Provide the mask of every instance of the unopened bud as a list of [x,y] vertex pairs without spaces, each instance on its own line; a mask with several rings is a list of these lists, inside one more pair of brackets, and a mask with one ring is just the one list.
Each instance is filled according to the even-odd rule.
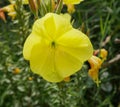
[[29,5],[31,10],[35,17],[36,19],[38,16],[38,6],[36,0],[29,0]]
[[54,11],[56,7],[55,1],[53,0],[52,1],[52,11]]
[[20,69],[19,68],[15,68],[13,71],[14,74],[19,74],[20,73]]
[[74,13],[75,12],[75,8],[73,4],[67,4],[67,11],[70,13]]
[[0,18],[5,22],[6,22],[6,18],[4,13],[1,9],[0,12]]
[[31,81],[33,80],[33,77],[28,77],[28,80]]
[[69,82],[70,81],[70,77],[68,77],[64,78],[64,80],[65,82]]

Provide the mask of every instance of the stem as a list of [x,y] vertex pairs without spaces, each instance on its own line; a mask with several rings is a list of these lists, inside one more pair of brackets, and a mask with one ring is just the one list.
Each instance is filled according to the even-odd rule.
[[57,8],[55,12],[55,13],[60,14],[63,7],[63,0],[59,0],[59,2],[57,6]]
[[64,87],[64,83],[62,82],[57,84],[59,89],[59,93],[58,94],[60,102],[60,106],[62,107],[66,107],[65,106],[66,92]]
[[120,54],[117,55],[112,59],[102,65],[103,68],[107,67],[119,61],[120,61]]

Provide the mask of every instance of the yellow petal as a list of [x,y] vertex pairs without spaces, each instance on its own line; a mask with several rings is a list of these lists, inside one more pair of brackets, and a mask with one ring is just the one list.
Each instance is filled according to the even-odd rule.
[[100,57],[104,60],[102,61],[106,60],[108,53],[109,52],[105,49],[101,49],[100,52]]
[[49,39],[50,37],[47,35],[46,30],[44,27],[44,22],[45,18],[43,18],[45,17],[41,18],[35,21],[35,22],[32,29],[32,33],[34,33],[36,35],[40,36],[40,37],[45,39]]
[[73,4],[67,4],[67,9],[68,13],[74,13],[75,12],[75,8]]
[[65,50],[64,51],[72,56],[76,57],[77,58],[83,62],[90,58],[92,56],[93,52],[92,44],[91,43],[88,37],[80,31],[76,30],[77,29],[73,29],[69,31],[60,37],[57,41],[58,44],[61,45],[61,50]]
[[[52,82],[59,82],[63,80],[63,79],[59,74],[57,69],[56,69],[54,57],[54,52],[55,54],[54,50],[51,49],[48,44],[44,42],[45,43],[37,45],[33,48],[30,60],[30,65],[33,72],[40,75],[46,80]],[[39,48],[39,52],[38,50]]]
[[41,38],[39,36],[32,34],[30,35],[29,35],[24,44],[23,53],[24,58],[28,60],[30,59],[32,48],[36,45],[41,42]]
[[22,3],[25,4],[29,4],[28,0],[22,0]]
[[59,14],[66,19],[66,20],[70,22],[71,20],[71,15],[67,13],[63,14]]
[[62,16],[52,13],[49,13],[44,16],[44,17],[39,19],[35,22],[33,26],[33,30],[32,31],[38,35],[42,37],[47,39],[52,40],[60,36],[64,33],[71,29],[72,27],[69,20],[66,18]]
[[54,15],[48,14],[44,17],[47,19],[44,20],[44,24],[47,34],[52,38],[50,39],[54,39],[56,34],[55,35],[56,27],[54,17]]
[[102,62],[102,60],[98,57],[93,55],[88,61],[91,67],[91,69],[98,69],[99,70],[101,66]]
[[45,29],[46,29],[49,36],[53,39],[55,39],[59,37],[66,32],[72,28],[72,27],[69,20],[66,18],[62,16],[56,14],[50,13],[46,15],[45,18],[46,18],[44,22]]
[[55,55],[55,60],[56,68],[59,70],[57,71],[63,78],[63,80],[66,76],[67,77],[73,74],[79,70],[82,66],[83,62],[75,57],[65,52],[64,50],[60,49],[62,47],[58,47],[58,51],[57,49]]
[[8,5],[2,8],[3,11],[8,12],[15,12],[14,5],[15,4],[12,4]]
[[99,88],[99,84],[101,81],[99,79],[99,69],[90,69],[88,72],[89,75],[97,85]]
[[13,20],[14,20],[17,14],[16,12],[9,12],[8,14],[12,19]]
[[78,4],[84,0],[64,0],[62,1],[66,4]]

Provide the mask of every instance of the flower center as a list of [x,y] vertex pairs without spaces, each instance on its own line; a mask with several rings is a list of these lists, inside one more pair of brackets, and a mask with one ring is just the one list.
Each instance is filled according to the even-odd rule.
[[51,47],[54,48],[55,48],[56,43],[54,42],[56,41],[52,41],[51,43]]

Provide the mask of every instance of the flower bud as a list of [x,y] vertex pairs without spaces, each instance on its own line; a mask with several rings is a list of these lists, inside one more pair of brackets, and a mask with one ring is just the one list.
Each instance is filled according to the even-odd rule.
[[0,11],[0,17],[5,23],[6,21],[6,20],[4,12],[1,10]]
[[36,0],[29,0],[29,5],[32,12],[37,19],[38,16],[38,6]]
[[100,52],[100,57],[105,60],[106,60],[108,54],[107,50],[103,49],[101,49]]
[[65,82],[69,82],[70,81],[70,77],[68,77],[64,78],[64,80]]
[[13,71],[14,74],[19,74],[20,73],[20,69],[19,68],[15,68]]
[[75,12],[75,8],[73,4],[67,4],[67,11],[70,13],[74,13]]

